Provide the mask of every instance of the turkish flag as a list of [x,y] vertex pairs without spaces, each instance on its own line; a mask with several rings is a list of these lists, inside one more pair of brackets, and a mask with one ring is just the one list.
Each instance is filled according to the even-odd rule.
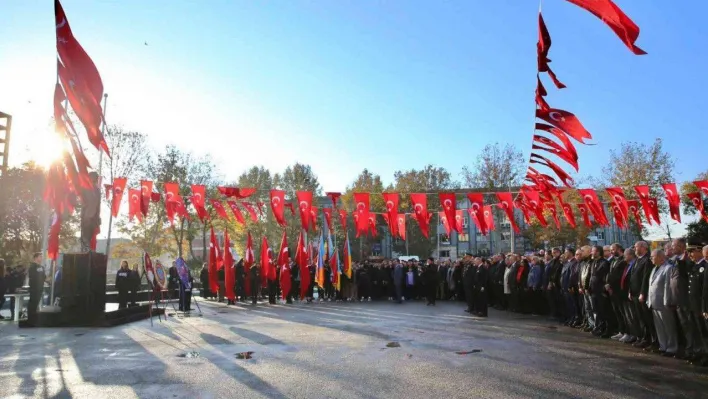
[[546,209],[550,212],[554,222],[554,223],[559,231],[561,228],[561,224],[557,214],[557,209],[555,203],[551,202],[548,202],[544,204]]
[[651,198],[650,195],[649,186],[645,185],[639,185],[634,187],[639,197],[645,212],[645,215],[650,225],[652,224],[652,220],[659,224],[660,224],[660,221],[658,209],[655,198]]
[[532,145],[532,149],[536,149],[545,151],[555,155],[562,159],[572,166],[577,171],[579,170],[577,154],[573,154],[567,151],[567,149],[562,146],[554,141],[546,137],[538,135],[533,135],[533,142],[543,144],[549,147],[544,147],[536,145],[537,144]]
[[606,188],[606,190],[612,200],[619,208],[624,222],[623,224],[628,225],[629,213],[627,201],[624,193],[622,187],[609,187],[611,188]]
[[342,209],[339,209],[338,211],[340,219],[341,227],[342,225],[342,230],[346,232],[347,224],[347,214],[346,210]]
[[560,129],[553,126],[542,123],[535,123],[535,129],[537,130],[544,131],[550,133],[560,140],[563,146],[567,153],[571,155],[571,158],[577,160],[578,158],[577,150],[570,140],[565,132]]
[[551,109],[549,105],[546,101],[544,97],[547,96],[547,92],[542,82],[541,82],[539,74],[537,74],[537,87],[535,93],[535,100],[538,107],[545,110]]
[[445,193],[441,192],[439,195],[439,199],[442,206],[447,219],[450,223],[451,227],[455,229],[458,233],[461,233],[461,230],[454,221],[455,221],[456,209],[456,197],[455,193]]
[[567,0],[570,2],[588,11],[606,23],[613,31],[634,54],[643,55],[647,53],[634,44],[638,38],[640,31],[639,27],[615,4],[610,0]]
[[388,223],[391,235],[395,237],[397,234],[397,229],[396,216],[398,215],[399,201],[399,193],[383,193],[382,195],[386,206],[386,219]]
[[291,273],[289,263],[289,252],[288,248],[286,231],[283,231],[283,236],[281,242],[281,246],[279,254],[278,259],[277,265],[280,270],[280,286],[282,293],[282,298],[287,298],[291,288]]
[[628,206],[628,210],[631,212],[640,231],[643,229],[641,217],[639,213],[639,209],[640,205],[639,201],[635,200],[628,200],[627,202]]
[[[54,104],[54,113],[55,123],[59,131],[63,132],[64,136],[68,139],[71,145],[77,167],[79,185],[86,189],[91,189],[93,184],[88,173],[88,168],[90,168],[90,164],[84,153],[83,149],[79,147],[74,138],[76,134],[76,130],[70,118],[66,117],[66,112],[63,106],[63,102],[67,99],[60,84],[56,83],[55,87]],[[70,128],[74,135],[68,132],[67,126]]]
[[165,197],[165,207],[170,224],[173,224],[174,218],[175,213],[178,212],[178,204],[182,202],[182,199],[179,193],[179,187],[178,183],[170,182],[164,183]]
[[708,213],[705,212],[703,200],[700,192],[694,192],[692,193],[688,193],[687,195],[696,209],[697,209],[705,221],[708,222]]
[[422,233],[425,238],[429,238],[429,225],[427,203],[427,199],[426,194],[422,193],[415,193],[410,195],[411,202],[414,210],[414,214]]
[[397,231],[398,235],[401,239],[405,241],[406,239],[406,218],[407,214],[405,213],[401,213],[396,216]]
[[305,231],[308,231],[311,223],[314,224],[312,218],[311,208],[312,204],[312,200],[313,194],[309,191],[297,191],[296,196],[298,203],[298,209],[300,210],[301,226]]
[[592,224],[589,218],[589,213],[588,208],[586,204],[579,204],[581,203],[577,204],[577,205],[581,215],[584,223],[588,228],[592,228]]
[[317,222],[318,218],[317,211],[318,213],[318,208],[311,204],[310,209],[310,227],[311,225],[313,231],[316,232],[317,230]]
[[256,192],[256,188],[244,188],[230,187],[218,186],[217,189],[224,195],[228,197],[232,197],[238,199],[244,199],[249,197]]
[[285,192],[282,190],[270,190],[270,198],[271,208],[275,218],[278,224],[283,227],[287,225],[284,217],[284,207],[285,203],[284,196]]
[[520,230],[515,221],[513,214],[513,200],[511,192],[498,192],[494,194],[500,202],[496,205],[504,211],[511,225],[516,233],[520,233]]
[[620,229],[622,229],[626,228],[625,221],[625,217],[622,211],[620,206],[615,201],[611,201],[610,203],[610,207],[612,211],[614,216],[615,222]]
[[588,132],[576,116],[570,112],[563,110],[550,108],[546,110],[542,109],[536,109],[536,117],[541,119],[549,123],[555,127],[561,130],[577,141],[584,144],[584,139],[592,139],[592,135]]
[[227,200],[226,202],[227,204],[230,208],[234,216],[238,223],[242,224],[240,225],[245,225],[245,220],[241,211],[236,202],[232,200]]
[[471,218],[474,222],[481,233],[486,236],[488,231],[483,215],[484,202],[482,193],[467,193],[467,197],[470,203],[470,207],[468,209]]
[[535,153],[531,153],[530,163],[540,164],[548,167],[554,171],[558,177],[559,177],[566,187],[570,188],[574,186],[574,181],[571,176],[567,173],[559,166],[547,158],[546,158]]
[[261,276],[262,286],[267,288],[267,281],[271,281],[275,280],[276,276],[276,272],[272,265],[271,252],[267,239],[264,235],[262,241],[260,254]]
[[337,209],[337,200],[341,197],[341,193],[339,192],[327,192],[324,194],[331,198],[333,204],[333,208],[336,209]]
[[218,217],[222,218],[224,220],[228,220],[228,217],[226,212],[221,202],[221,201],[214,199],[210,199],[210,204],[211,202],[212,207],[216,212]]
[[[232,253],[231,252],[231,246],[227,229],[224,232],[224,241],[223,262],[225,274],[225,295],[230,301],[235,301],[235,293],[234,288],[236,283],[235,272],[235,266]],[[250,232],[249,237],[250,239]]]
[[594,189],[579,189],[578,192],[582,197],[584,202],[587,206],[587,209],[592,213],[594,218],[597,223],[604,226],[608,226],[609,222],[605,214],[604,209]]
[[523,201],[532,212],[534,212],[538,220],[542,227],[547,227],[548,225],[547,221],[543,212],[543,208],[540,197],[540,193],[535,190],[529,189],[525,185],[522,189],[521,193],[524,199]]
[[525,203],[519,199],[518,198],[514,201],[514,205],[521,210],[526,224],[531,224],[530,214],[529,213],[529,209]]
[[681,223],[680,210],[680,199],[678,190],[675,183],[667,183],[661,185],[666,193],[666,197],[668,201],[669,205],[670,213],[671,217],[678,222]]
[[440,211],[438,214],[440,222],[443,226],[445,230],[447,235],[450,236],[452,230],[449,222],[445,213],[446,212]]
[[332,222],[332,208],[322,208],[322,211],[324,215],[326,224],[327,224],[330,234],[334,234],[334,232]]
[[203,185],[191,185],[192,197],[191,196],[192,204],[196,211],[199,219],[203,222],[209,214],[206,212],[205,205],[206,187]]
[[496,230],[495,229],[494,217],[491,205],[485,205],[483,209],[483,213],[485,224],[489,230],[490,231]]
[[564,213],[565,217],[569,224],[572,228],[576,228],[576,222],[571,206],[563,201],[562,194],[563,193],[558,193],[557,196],[562,209]]
[[552,41],[544,20],[541,13],[539,12],[538,20],[539,30],[539,39],[537,43],[538,71],[541,72],[547,72],[558,89],[562,89],[566,87],[563,83],[559,81],[555,74],[548,65],[551,61],[548,56]]
[[133,218],[136,217],[140,223],[143,220],[141,210],[140,212],[141,206],[141,189],[129,189],[129,221],[132,222]]
[[354,215],[355,217],[357,237],[368,232],[369,228],[369,219],[370,197],[369,193],[355,193],[353,194],[355,206]]
[[368,228],[369,232],[373,237],[377,237],[378,236],[376,224],[376,213],[370,213],[368,219]]
[[693,182],[704,195],[708,196],[708,180],[705,180],[701,181],[695,181]]
[[119,211],[120,205],[127,181],[127,178],[123,177],[113,179],[112,190],[111,210],[113,217],[117,217]]
[[208,273],[210,290],[212,293],[216,293],[219,287],[218,284],[218,279],[219,257],[218,242],[215,235],[214,230],[212,225],[211,232],[209,248],[209,252]]
[[141,180],[140,185],[141,183],[141,211],[143,216],[147,216],[151,199],[153,187],[153,182],[148,180]]
[[458,234],[461,234],[463,229],[463,214],[464,210],[460,209],[457,209],[455,213],[455,228],[457,232],[458,230]]
[[296,263],[298,263],[301,282],[300,283],[300,293],[299,293],[301,300],[306,298],[307,293],[310,285],[309,260],[307,245],[305,245],[304,235],[301,230],[299,235],[296,253]]
[[241,205],[246,209],[250,216],[251,221],[255,223],[258,222],[258,217],[256,213],[256,211],[252,204],[248,202],[241,202]]
[[55,212],[53,215],[52,221],[49,233],[47,248],[47,257],[52,260],[57,260],[58,255],[59,251],[59,236],[61,225],[61,216]]
[[247,236],[247,243],[245,252],[244,257],[244,263],[245,267],[249,268],[253,265],[255,264],[255,254],[253,248],[253,244],[252,237],[250,231],[248,231]]

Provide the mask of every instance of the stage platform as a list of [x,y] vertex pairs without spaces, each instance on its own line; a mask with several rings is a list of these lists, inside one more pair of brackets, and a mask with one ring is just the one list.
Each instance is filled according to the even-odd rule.
[[149,318],[151,314],[154,318],[165,314],[164,303],[160,308],[152,307],[152,313],[149,304],[143,304],[123,309],[117,309],[116,304],[107,304],[105,313],[93,318],[69,317],[57,307],[50,306],[42,308],[36,322],[31,324],[29,320],[21,320],[18,327],[25,328],[39,327],[43,328],[66,327],[111,327]]

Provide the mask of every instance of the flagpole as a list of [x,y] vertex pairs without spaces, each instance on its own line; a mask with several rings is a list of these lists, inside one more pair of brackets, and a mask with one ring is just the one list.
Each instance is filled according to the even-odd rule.
[[[105,253],[108,264],[109,263],[110,255],[110,246],[112,229],[113,211],[112,213],[113,199],[113,194],[110,198],[109,215],[109,222],[107,236]],[[104,97],[103,112],[104,122],[102,126],[102,136],[106,137],[105,136],[106,125],[105,118],[106,113],[107,109],[107,100],[108,94],[104,92]],[[100,151],[99,156],[99,176],[102,176],[102,165],[103,151]],[[110,171],[111,179],[113,179],[113,172],[112,167]]]

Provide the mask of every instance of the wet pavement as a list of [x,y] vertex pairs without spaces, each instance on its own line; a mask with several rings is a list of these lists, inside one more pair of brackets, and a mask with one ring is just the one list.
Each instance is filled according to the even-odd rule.
[[399,398],[693,398],[708,397],[708,374],[679,361],[645,353],[626,345],[601,339],[545,321],[540,317],[515,315],[491,310],[487,320],[467,315],[459,303],[440,303],[435,307],[426,307],[421,301],[398,304],[386,302],[297,304],[293,305],[240,305],[232,307],[200,301],[203,317],[167,317],[167,321],[147,320],[112,328],[21,329],[9,322],[0,323],[0,397],[77,398]]

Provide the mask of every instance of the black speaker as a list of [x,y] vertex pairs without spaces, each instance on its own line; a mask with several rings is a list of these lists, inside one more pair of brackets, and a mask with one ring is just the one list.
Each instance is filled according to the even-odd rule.
[[105,310],[107,259],[105,254],[90,252],[83,253],[64,254],[62,265],[61,290],[61,312],[65,317],[65,321],[76,320],[90,321],[103,316]]

